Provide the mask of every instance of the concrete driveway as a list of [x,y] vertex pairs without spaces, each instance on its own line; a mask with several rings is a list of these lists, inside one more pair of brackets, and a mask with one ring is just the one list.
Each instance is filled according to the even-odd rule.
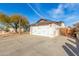
[[67,47],[66,49],[66,43],[68,43],[74,46],[75,48],[76,46],[77,45],[73,43],[68,40],[72,40],[74,42],[76,41],[74,40],[73,39],[62,36],[58,36],[53,38],[44,37],[40,36],[33,36],[25,34],[19,35],[15,34],[17,35],[4,36],[0,36],[0,55],[13,56],[60,56],[69,55],[67,51],[66,52]]

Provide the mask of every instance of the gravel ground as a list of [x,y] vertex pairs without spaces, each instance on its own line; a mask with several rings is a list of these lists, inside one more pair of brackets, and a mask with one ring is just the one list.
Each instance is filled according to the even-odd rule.
[[62,36],[58,36],[53,38],[44,37],[40,36],[34,36],[26,34],[19,35],[15,34],[14,36],[14,34],[12,35],[0,36],[0,55],[3,56],[66,56],[70,54],[69,52],[68,54],[67,48],[71,50],[69,51],[72,51],[70,47],[68,47],[70,46],[66,47],[67,43],[72,45],[72,46],[76,47],[76,44],[74,44],[75,40],[73,39]]

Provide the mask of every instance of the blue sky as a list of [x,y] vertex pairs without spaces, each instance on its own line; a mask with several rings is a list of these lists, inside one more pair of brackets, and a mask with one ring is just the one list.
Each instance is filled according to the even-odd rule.
[[1,12],[7,15],[18,14],[20,14],[27,17],[30,23],[34,23],[35,22],[41,18],[50,19],[48,20],[57,21],[64,21],[66,25],[69,25],[70,26],[75,23],[79,21],[79,4],[75,3],[77,4],[71,3],[66,3],[68,4],[64,3],[66,4],[62,3],[34,3],[30,4],[29,2],[29,4],[25,3],[3,3],[5,4],[1,3],[0,4],[0,12]]

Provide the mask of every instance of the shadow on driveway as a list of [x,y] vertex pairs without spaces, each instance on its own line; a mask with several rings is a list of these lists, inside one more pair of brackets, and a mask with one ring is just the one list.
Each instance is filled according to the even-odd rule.
[[75,39],[75,42],[69,39],[66,39],[77,46],[73,46],[72,44],[65,42],[65,45],[62,46],[66,53],[70,56],[79,56],[79,40],[77,39]]

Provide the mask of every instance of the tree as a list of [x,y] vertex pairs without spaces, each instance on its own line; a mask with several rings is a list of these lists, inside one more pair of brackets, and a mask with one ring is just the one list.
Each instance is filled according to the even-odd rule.
[[75,24],[74,23],[74,27],[75,31],[79,32],[79,22]]
[[7,27],[5,28],[9,27],[11,22],[10,23],[10,19],[9,16],[6,15],[2,13],[0,13],[0,23],[1,23]]
[[27,30],[29,26],[29,22],[26,17],[22,16],[21,25],[23,28]]
[[79,22],[73,25],[73,32],[74,30],[73,34],[76,39],[77,37],[77,33],[79,36]]
[[12,25],[15,29],[16,33],[18,28],[19,28],[19,33],[21,33],[21,28],[26,26],[30,23],[28,21],[25,17],[18,15],[13,15],[9,18],[11,19]]
[[8,24],[9,22],[10,24],[10,20],[9,16],[6,15],[2,13],[0,13],[0,22]]
[[26,17],[18,15],[16,15],[8,16],[2,13],[0,13],[0,23],[1,23],[7,27],[11,27],[15,29],[15,32],[17,32],[18,27],[19,29],[19,34],[21,32],[21,28],[27,28],[29,24],[29,23]]

